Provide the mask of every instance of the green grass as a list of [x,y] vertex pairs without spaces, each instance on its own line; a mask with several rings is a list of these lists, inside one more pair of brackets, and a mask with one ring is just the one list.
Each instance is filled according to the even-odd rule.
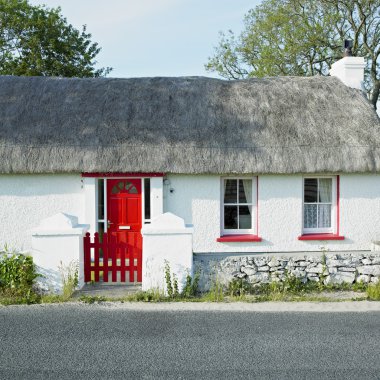
[[367,288],[367,295],[369,300],[380,301],[380,281],[376,284],[370,284]]

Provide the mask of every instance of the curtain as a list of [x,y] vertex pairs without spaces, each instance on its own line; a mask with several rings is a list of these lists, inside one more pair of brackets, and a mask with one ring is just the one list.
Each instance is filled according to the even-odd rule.
[[330,178],[323,178],[319,179],[319,202],[324,203],[331,203],[332,199],[332,179]]
[[246,199],[246,203],[252,203],[252,180],[250,179],[246,179],[239,181],[242,182]]
[[321,228],[330,228],[331,226],[331,205],[320,205],[322,204],[318,205],[318,227]]

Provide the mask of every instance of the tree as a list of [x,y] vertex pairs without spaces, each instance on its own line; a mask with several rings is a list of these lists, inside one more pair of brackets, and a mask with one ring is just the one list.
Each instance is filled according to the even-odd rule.
[[74,28],[62,15],[59,7],[50,9],[45,6],[31,6],[27,0],[0,0],[0,74],[7,75],[46,76],[79,77],[93,77],[106,76],[112,68],[95,68],[96,63],[95,58],[101,50],[97,43],[90,42],[91,34],[86,32],[86,26],[83,26],[81,31]]
[[328,75],[329,69],[333,63],[342,57],[344,39],[351,39],[353,43],[353,55],[365,56],[367,64],[365,74],[364,87],[375,109],[380,92],[380,0],[264,0],[261,5],[249,11],[244,20],[244,27],[242,33],[236,37],[231,30],[227,34],[221,33],[220,40],[214,54],[205,66],[207,70],[216,72],[223,77],[230,79],[237,79],[241,78],[286,75],[296,75],[307,76],[319,74]]

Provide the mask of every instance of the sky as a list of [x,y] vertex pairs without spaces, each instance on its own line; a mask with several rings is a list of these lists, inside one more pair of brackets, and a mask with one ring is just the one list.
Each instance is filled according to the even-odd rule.
[[204,67],[218,42],[220,31],[232,30],[237,34],[243,29],[243,19],[248,10],[259,4],[261,0],[30,0],[30,4],[39,5],[44,4],[49,7],[61,6],[63,16],[77,29],[86,23],[88,32],[92,34],[92,42],[98,42],[102,49],[97,57],[98,67],[111,66],[114,70],[107,76],[112,77],[175,76],[216,76],[216,74],[207,72]]

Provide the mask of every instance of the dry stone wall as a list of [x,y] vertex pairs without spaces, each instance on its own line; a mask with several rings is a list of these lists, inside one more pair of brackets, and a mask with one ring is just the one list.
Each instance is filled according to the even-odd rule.
[[312,256],[308,255],[293,257],[263,256],[231,256],[215,258],[201,255],[195,256],[195,268],[201,273],[200,286],[201,290],[208,290],[216,279],[226,285],[235,278],[243,278],[252,284],[258,284],[282,281],[289,275],[293,275],[305,283],[309,281],[323,282],[324,284],[363,283],[377,283],[380,278],[380,252],[367,252],[361,253],[352,252],[348,253],[329,253]]

